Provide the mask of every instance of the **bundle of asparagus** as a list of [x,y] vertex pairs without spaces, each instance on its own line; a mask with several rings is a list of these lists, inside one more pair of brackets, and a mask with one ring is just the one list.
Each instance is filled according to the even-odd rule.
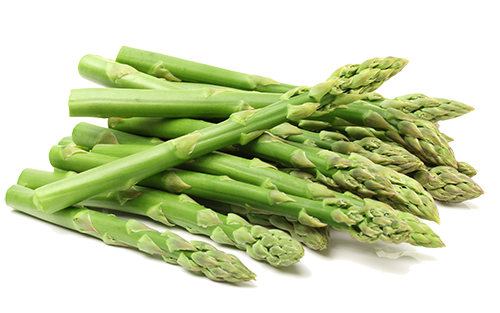
[[71,91],[69,102],[70,116],[108,118],[108,128],[85,123],[76,124],[72,134],[50,148],[49,159],[54,172],[27,169],[22,172],[17,183],[7,191],[6,201],[9,206],[44,220],[100,238],[107,244],[134,247],[144,252],[161,256],[166,261],[203,274],[216,281],[237,282],[255,279],[255,275],[237,258],[201,241],[188,242],[170,231],[160,233],[134,220],[125,220],[102,212],[108,210],[147,217],[164,225],[181,227],[195,234],[204,235],[216,243],[242,249],[253,258],[276,267],[287,267],[299,262],[305,252],[304,247],[317,250],[327,249],[333,231],[347,231],[354,240],[369,243],[380,241],[392,244],[408,244],[431,248],[444,247],[442,240],[422,219],[440,223],[440,218],[435,201],[458,202],[475,198],[484,192],[471,178],[477,172],[469,164],[456,161],[449,144],[450,138],[440,132],[434,122],[461,116],[473,108],[459,102],[416,94],[387,99],[373,91],[402,70],[408,61],[394,57],[370,59],[360,64],[350,64],[337,69],[327,80],[312,87],[284,84],[266,77],[241,73],[138,49],[122,47],[115,61],[92,55],[84,56],[78,66],[80,76],[108,88],[75,89]]

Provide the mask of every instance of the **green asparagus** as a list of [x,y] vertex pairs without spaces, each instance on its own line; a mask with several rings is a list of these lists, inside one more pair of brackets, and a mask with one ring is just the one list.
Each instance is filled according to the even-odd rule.
[[[263,92],[285,93],[298,86],[280,83],[270,78],[257,75],[250,75],[217,67],[186,60],[158,53],[122,46],[115,61],[132,66],[142,72],[169,80],[205,83],[236,88],[244,90],[253,90]],[[401,58],[388,57],[383,59],[379,58],[370,59],[360,64],[351,64],[341,67],[332,74],[329,80],[339,78],[347,81],[341,88],[344,89],[348,88],[351,96],[342,95],[341,98],[350,98],[349,102],[362,97],[351,95],[359,95],[377,88],[384,82],[401,71],[409,61]],[[376,68],[377,72],[372,71]]]
[[180,117],[203,118],[227,118],[233,113],[241,111],[261,108],[280,100],[281,94],[240,91],[235,91],[227,89],[221,89],[205,88],[193,90],[164,90],[142,89],[96,88],[88,88],[84,89],[73,89],[70,94],[69,107],[70,117],[112,117],[116,116],[123,117],[158,117],[175,118]]
[[[289,162],[290,166],[306,168],[320,176],[324,177],[323,181],[332,187],[341,188],[345,190],[353,190],[363,196],[367,196],[371,197],[377,194],[381,197],[386,197],[393,196],[395,193],[390,182],[377,171],[367,167],[356,161],[354,155],[351,159],[345,158],[339,158],[337,165],[328,163],[329,160],[317,155],[306,156],[301,150],[286,144],[278,138],[270,135],[264,135],[264,136],[246,146],[238,148],[248,153],[263,158],[267,157],[270,161]],[[141,132],[150,136],[153,132],[160,138],[167,139],[171,136],[189,133],[201,127],[207,127],[212,124],[205,122],[196,122],[190,123],[185,119],[181,120],[156,120],[151,122],[151,126]],[[128,120],[118,119],[109,119],[109,126],[133,133],[148,124],[148,120],[144,119],[133,118]]]
[[333,99],[333,95],[329,93],[334,82],[330,82],[322,84],[301,95],[289,97],[257,111],[244,111],[234,114],[227,120],[213,126],[155,146],[146,152],[133,155],[85,172],[79,175],[35,189],[33,200],[39,210],[49,213],[55,212],[84,200],[103,193],[119,190],[126,190],[139,181],[145,178],[182,163],[188,160],[215,150],[237,143],[244,144],[259,136],[263,131],[283,122],[288,118],[299,119],[311,114],[319,105],[316,101],[312,105],[310,101],[324,100],[328,102]]
[[[426,219],[440,223],[439,212],[431,194],[424,189],[417,181],[406,175],[394,171],[381,165],[375,164],[368,160],[358,157],[357,160],[361,163],[365,162],[366,166],[380,172],[383,175],[389,179],[395,192],[395,196],[389,197],[381,197],[376,194],[375,198],[386,203],[399,210],[411,213],[421,218]],[[289,144],[301,149],[307,154],[308,158],[312,155],[317,154],[317,155],[324,154],[324,150],[298,143],[290,142]],[[337,153],[333,157],[342,157],[342,155]],[[321,173],[326,173],[323,169]]]
[[345,136],[338,132],[322,131],[318,133],[301,129],[288,123],[284,123],[275,127],[270,130],[272,134],[293,142],[297,142],[314,146],[347,155],[354,153],[364,156],[373,162],[390,168],[396,171],[404,174],[416,171],[424,166],[421,160],[400,146],[387,144],[375,137],[367,137],[360,140],[351,141]]
[[313,250],[326,250],[330,241],[330,228],[326,227],[312,227],[304,225],[296,221],[288,219],[282,216],[258,213],[252,213],[249,208],[219,201],[201,198],[195,198],[196,201],[219,212],[227,214],[233,213],[246,218],[250,223],[270,227],[274,227],[286,231],[296,240],[302,243],[307,247]]
[[476,198],[483,194],[484,192],[481,187],[468,176],[451,167],[443,166],[439,166],[426,169],[422,169],[412,174],[413,178],[417,180],[420,184],[426,188],[433,197],[437,200],[450,203],[457,203]]
[[[202,234],[209,237],[214,241],[221,244],[229,244],[247,252],[250,256],[260,261],[265,261],[276,267],[286,267],[298,262],[304,254],[301,244],[294,240],[283,231],[274,229],[270,230],[260,226],[253,226],[235,214],[223,215],[215,212],[197,203],[185,194],[175,195],[162,191],[140,186],[136,186],[126,191],[118,191],[85,200],[81,204],[88,207],[95,207],[146,216],[169,226],[180,226],[193,233]],[[29,169],[25,169],[19,177],[18,184],[33,189],[58,180],[64,179],[70,175],[59,171],[51,172]]]
[[172,90],[182,90],[183,88],[171,82],[164,79],[160,79],[150,75],[143,73],[128,65],[119,63],[96,55],[89,54],[83,57],[78,64],[78,70],[80,75],[86,79],[106,87],[117,88],[151,89]]
[[7,205],[15,209],[43,220],[89,235],[99,238],[107,244],[121,246],[132,247],[149,254],[161,256],[167,263],[180,265],[187,270],[202,273],[212,280],[218,281],[237,282],[255,279],[255,274],[245,267],[237,257],[219,250],[207,243],[199,241],[188,242],[174,233],[167,231],[160,233],[133,219],[127,221],[109,214],[105,214],[82,207],[69,207],[52,214],[41,212],[35,207],[32,201],[34,194],[32,189],[19,185],[14,185],[7,191],[6,198]]
[[431,97],[418,93],[409,94],[391,99],[387,99],[376,93],[368,93],[363,98],[365,101],[383,108],[394,108],[417,118],[433,122],[451,119],[461,116],[474,110],[474,108],[461,102],[441,98]]
[[[327,197],[341,198],[348,202],[352,194],[348,192],[343,194],[330,190],[319,187],[324,185],[314,183],[295,177],[283,172],[277,170],[268,164],[263,162],[258,159],[248,160],[221,153],[213,153],[196,159],[180,166],[183,168],[195,171],[199,171],[216,175],[227,175],[236,180],[243,181],[258,186],[263,186],[270,189],[276,188],[288,194],[311,199]],[[418,215],[422,215],[421,207],[435,211],[434,203],[428,204],[429,200],[429,196],[425,193],[421,196],[422,188],[406,175],[402,175],[403,184],[399,187],[402,193],[414,202],[403,206],[399,203],[392,204],[403,211],[408,211],[407,207],[413,210],[412,214]],[[143,146],[123,145],[119,146],[115,145],[96,145],[92,151],[98,153],[122,157],[147,148]],[[439,217],[434,213],[427,213],[429,219],[439,222]],[[245,207],[237,212],[248,214],[255,216],[259,214],[250,212]],[[427,246],[427,240],[424,240],[424,246]],[[419,245],[421,241],[412,244]],[[432,231],[426,226],[429,232]],[[416,201],[414,197],[419,197]],[[411,220],[415,223],[415,218]],[[409,217],[403,214],[401,216]],[[277,215],[274,220],[278,219]],[[269,216],[265,219],[269,220]]]
[[[390,206],[367,199],[363,199],[364,205],[360,207],[353,206],[347,201],[339,201],[335,198],[326,198],[320,201],[287,195],[277,190],[272,190],[233,180],[225,176],[217,176],[182,170],[171,169],[139,181],[141,185],[176,193],[182,192],[191,196],[220,200],[245,206],[260,213],[264,212],[283,216],[308,226],[319,227],[331,226],[337,229],[348,231],[353,238],[363,242],[374,242],[380,240],[387,242],[396,243],[404,242],[411,232],[407,224],[401,221]],[[85,173],[91,168],[101,166],[107,162],[114,162],[115,157],[89,152],[73,147],[54,146],[49,154],[51,163],[55,168]],[[76,175],[65,179],[67,180],[80,175]],[[155,147],[143,151],[148,152]]]
[[435,125],[428,121],[414,118],[396,109],[392,108],[385,109],[370,104],[365,101],[356,101],[356,102],[340,107],[326,114],[319,117],[309,117],[312,119],[318,119],[323,122],[328,122],[333,130],[343,130],[349,133],[349,136],[353,137],[346,128],[352,126],[364,126],[373,128],[382,132],[389,139],[401,145],[420,158],[424,163],[435,166],[442,165],[450,166],[456,168],[458,167],[454,154],[447,141],[441,134]]

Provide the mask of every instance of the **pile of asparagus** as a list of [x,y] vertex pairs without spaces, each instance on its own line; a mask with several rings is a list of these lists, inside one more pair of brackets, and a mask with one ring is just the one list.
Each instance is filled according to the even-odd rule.
[[256,275],[235,256],[217,249],[207,242],[185,240],[171,231],[159,232],[133,219],[125,220],[107,212],[134,214],[147,217],[169,226],[179,226],[193,233],[205,235],[218,244],[226,244],[244,250],[253,258],[277,267],[285,267],[297,263],[304,254],[304,247],[321,251],[327,248],[331,233],[346,230],[354,240],[370,243],[379,241],[432,248],[445,247],[440,238],[423,220],[441,222],[435,200],[454,203],[479,197],[484,191],[470,178],[477,173],[469,164],[456,160],[449,144],[450,138],[439,131],[437,122],[461,116],[473,108],[460,102],[417,94],[388,99],[373,91],[402,70],[408,61],[392,57],[371,59],[359,64],[349,64],[338,69],[325,81],[311,87],[284,84],[262,76],[250,75],[129,47],[122,47],[115,61],[95,55],[84,55],[79,64],[79,72],[82,77],[105,87],[71,90],[69,102],[70,116],[108,118],[108,128],[82,122],[75,126],[70,137],[65,137],[50,149],[49,160],[55,171],[24,169],[16,185],[7,190],[6,203],[13,208],[47,221],[99,238],[107,244],[133,247],[218,281],[237,282],[255,279]]

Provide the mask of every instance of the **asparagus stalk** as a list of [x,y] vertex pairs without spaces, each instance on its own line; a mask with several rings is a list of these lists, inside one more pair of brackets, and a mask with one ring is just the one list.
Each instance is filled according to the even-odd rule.
[[[298,262],[304,254],[302,245],[281,230],[273,229],[269,230],[263,227],[250,224],[236,214],[223,215],[215,212],[197,203],[187,195],[183,194],[175,195],[162,191],[140,186],[136,186],[126,191],[118,191],[85,200],[81,204],[88,207],[96,207],[146,216],[157,221],[169,226],[177,225],[186,229],[190,232],[207,236],[217,243],[231,245],[245,251],[252,257],[260,261],[264,261],[276,267],[286,267]],[[61,171],[50,172],[30,169],[25,169],[19,177],[18,184],[33,188],[37,188],[46,184],[63,179],[68,176],[77,173],[68,174]]]
[[[416,246],[421,246],[431,248],[435,248],[444,247],[445,245],[437,234],[426,224],[420,221],[414,214],[398,210],[395,210],[396,214],[402,219],[411,227],[412,231],[410,238],[408,238],[407,243]],[[349,192],[346,192],[335,196],[341,200],[346,200],[355,205],[360,205],[363,199]],[[314,181],[315,177],[309,173],[294,169],[288,169],[290,174],[308,181]]]
[[[378,200],[385,202],[396,208],[439,223],[439,215],[433,198],[420,184],[410,177],[379,165],[374,164],[354,153],[348,156],[304,145],[298,145],[291,142],[285,142],[278,138],[264,133],[259,139],[239,148],[249,155],[256,156],[265,160],[281,163],[283,165],[302,169],[317,176],[321,182],[338,191],[350,191],[363,197],[374,197]],[[162,138],[183,134],[210,125],[210,123],[199,121],[190,123],[186,120],[155,120],[150,123],[147,119],[135,118],[131,119],[109,119],[109,126],[127,131],[144,135],[153,135]]]
[[383,131],[386,137],[399,144],[400,144],[419,157],[424,163],[437,166],[442,165],[451,166],[457,169],[457,162],[455,159],[454,154],[447,141],[441,134],[433,123],[423,120],[414,118],[396,109],[391,108],[385,109],[369,104],[364,101],[358,101],[338,108],[320,117],[310,117],[313,119],[317,119],[328,122],[334,130],[354,125],[370,127]]
[[26,187],[14,184],[6,193],[6,202],[10,207],[43,220],[89,235],[99,238],[107,244],[121,246],[132,247],[149,254],[161,256],[167,263],[180,265],[187,270],[202,273],[207,277],[216,281],[237,282],[255,279],[255,274],[245,267],[237,257],[219,250],[207,243],[199,241],[188,242],[172,232],[168,231],[160,233],[135,220],[126,221],[109,214],[105,214],[82,207],[70,207],[51,214],[39,211],[32,202],[34,191]]
[[246,218],[250,223],[270,227],[274,227],[288,232],[292,237],[294,239],[302,243],[307,247],[313,250],[326,250],[330,240],[330,228],[326,227],[312,227],[304,225],[296,221],[288,219],[282,216],[257,213],[253,213],[246,207],[236,205],[219,201],[201,198],[195,198],[197,202],[213,209],[218,212],[229,214],[233,213]]
[[[372,162],[367,159],[357,158],[361,162],[365,162],[368,167],[377,170],[390,180],[395,191],[396,196],[388,197],[381,197],[375,194],[375,198],[386,203],[399,210],[411,213],[421,218],[427,219],[439,223],[439,213],[431,195],[415,180],[404,174],[399,173]],[[318,148],[298,143],[290,142],[290,145],[299,148],[305,152],[308,157],[315,154],[318,155],[325,154],[325,150]],[[343,157],[339,153],[332,155],[334,158]],[[321,173],[326,173],[323,169]],[[326,157],[330,157],[327,153]],[[352,154],[352,156],[357,154]]]
[[[297,86],[280,83],[270,78],[256,75],[250,75],[217,67],[186,60],[158,53],[122,46],[115,61],[130,65],[142,72],[155,76],[168,79],[170,74],[183,81],[213,84],[245,90],[252,90],[264,92],[286,93]],[[372,91],[370,86],[377,88],[385,81],[395,75],[404,68],[408,61],[400,58],[389,57],[384,59],[377,58],[371,59],[359,64],[350,64],[342,67],[335,71],[329,79],[341,78],[350,81],[341,88],[349,87],[351,96],[344,95],[340,98],[360,99],[351,95],[357,95]],[[372,71],[373,67],[380,69],[375,75],[362,75]]]
[[[339,188],[339,190],[352,190],[363,196],[371,197],[377,194],[381,197],[386,197],[393,196],[395,193],[390,182],[382,175],[378,171],[366,166],[355,160],[356,156],[350,158],[339,158],[336,164],[330,164],[328,160],[317,155],[307,155],[301,150],[286,144],[281,140],[276,137],[272,138],[270,134],[262,136],[247,147],[237,147],[249,154],[254,155],[274,162],[285,163],[289,166],[307,168],[311,171],[323,177],[323,181],[332,187]],[[108,125],[113,128],[142,134],[150,135],[154,132],[159,137],[165,139],[175,135],[181,135],[203,127],[207,127],[212,124],[205,122],[196,122],[190,123],[187,119],[179,120],[155,120],[153,125],[141,131],[141,128],[148,124],[148,120],[144,119],[133,118],[128,120],[114,119],[110,119]]]
[[418,93],[409,94],[391,99],[384,98],[382,95],[375,93],[369,93],[364,96],[363,100],[383,108],[395,108],[416,118],[434,122],[451,119],[461,116],[474,110],[474,108],[470,106],[460,102],[442,98],[431,97]]
[[412,174],[413,178],[426,188],[433,197],[437,200],[450,203],[457,203],[476,198],[483,194],[484,192],[481,187],[468,176],[451,167],[443,166],[439,166],[426,169],[422,169]]
[[312,105],[311,101],[324,100],[328,102],[334,99],[330,92],[332,86],[340,81],[331,81],[319,85],[304,94],[288,98],[256,111],[244,111],[234,114],[227,120],[213,126],[155,146],[147,151],[130,156],[88,171],[82,174],[38,188],[34,192],[34,201],[39,209],[44,212],[52,213],[94,196],[104,193],[119,190],[126,190],[140,180],[182,163],[188,160],[233,144],[245,144],[260,135],[263,131],[283,122],[287,119],[300,119],[310,114],[320,105],[316,101]]
[[157,117],[176,118],[180,117],[203,118],[227,118],[233,113],[241,111],[261,108],[280,100],[281,94],[240,91],[225,89],[204,88],[193,90],[164,90],[142,89],[96,88],[89,88],[85,89],[73,89],[70,94],[69,107],[70,117],[112,117],[116,116],[123,117]]
[[283,123],[270,130],[270,133],[292,142],[297,142],[314,146],[347,155],[355,153],[363,156],[375,163],[391,168],[391,169],[404,174],[416,171],[424,166],[421,160],[400,146],[387,144],[375,137],[368,137],[355,141],[351,141],[345,136],[339,132],[322,131],[318,133],[301,129],[289,123]]
[[[140,181],[141,185],[176,193],[184,193],[190,196],[219,200],[245,206],[256,212],[280,215],[311,227],[324,227],[329,225],[336,229],[348,231],[353,238],[363,242],[374,242],[380,240],[387,242],[396,243],[404,242],[411,232],[407,224],[401,221],[390,206],[367,199],[363,200],[364,205],[360,207],[353,206],[347,201],[339,201],[335,198],[326,198],[321,201],[312,200],[288,195],[277,190],[271,190],[230,179],[226,176],[217,176],[182,170],[171,169],[157,174]],[[66,179],[82,175],[91,168],[109,162],[114,162],[115,157],[92,153],[73,147],[54,146],[51,150],[50,155],[51,164],[56,168],[80,172],[84,172]],[[144,151],[150,151],[153,147]]]
[[169,90],[181,90],[182,88],[176,84],[169,81],[145,74],[128,65],[119,63],[96,55],[89,54],[83,57],[78,64],[78,70],[80,75],[84,78],[88,80],[107,87],[116,88],[152,89]]
[[[349,201],[353,195],[348,192],[342,194],[331,190],[320,188],[316,184],[277,170],[271,166],[257,159],[252,161],[221,153],[214,153],[196,159],[180,166],[185,169],[218,175],[227,175],[234,179],[259,186],[264,186],[271,189],[275,188],[288,194],[311,199],[318,197],[335,197]],[[120,145],[95,145],[92,152],[121,157],[143,150],[146,146]],[[251,221],[259,219],[271,220],[274,226],[279,227],[287,222],[277,216],[271,217],[256,213],[251,213],[248,209],[225,204],[223,212],[237,212],[255,218]],[[434,247],[438,247],[439,238],[428,226],[415,226],[417,235],[412,236],[416,238],[410,240],[413,245],[421,245],[426,247],[430,244],[427,239],[419,240],[415,237],[425,234],[438,238],[432,241]],[[403,175],[404,184],[399,188],[412,200],[416,195],[415,189],[418,193],[422,193],[422,188],[407,176]],[[423,206],[431,196],[424,197],[420,200],[413,200],[413,203],[403,206],[399,203],[394,204],[397,209],[404,211],[409,211],[406,207],[412,208],[416,206],[431,207],[431,205]],[[411,218],[406,214],[401,214],[397,215],[405,218],[413,223],[424,225],[415,218]],[[312,227],[306,231],[302,225],[302,233],[323,232]],[[310,243],[311,248],[316,249],[318,240],[303,240]],[[436,213],[428,214],[435,221],[440,221]],[[410,214],[423,215],[419,208]],[[423,232],[421,227],[425,227],[427,231]],[[328,242],[325,237],[324,242]]]
[[116,130],[106,128],[84,122],[79,122],[73,129],[72,135],[62,140],[59,144],[66,145],[71,142],[78,146],[82,147],[86,149],[90,149],[97,144],[122,144],[145,145],[151,145],[163,143],[163,140],[153,137],[149,137],[139,136]]

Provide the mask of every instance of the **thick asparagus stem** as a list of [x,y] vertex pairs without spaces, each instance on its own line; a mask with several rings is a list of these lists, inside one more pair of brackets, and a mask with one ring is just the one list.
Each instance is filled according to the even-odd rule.
[[369,93],[364,96],[363,100],[383,108],[394,108],[418,118],[432,122],[436,122],[455,118],[461,116],[474,110],[474,108],[461,102],[441,98],[431,97],[418,93],[409,94],[391,99],[387,99],[376,93]]
[[[269,230],[260,226],[251,225],[243,219],[234,214],[223,215],[215,212],[197,203],[185,194],[175,195],[162,191],[140,186],[136,186],[126,191],[118,191],[85,200],[81,204],[88,207],[95,207],[146,216],[169,226],[177,225],[186,229],[190,232],[207,236],[217,243],[231,245],[245,251],[252,257],[260,261],[264,261],[276,267],[286,267],[298,262],[304,254],[302,245],[280,230],[273,229]],[[69,175],[61,171],[50,172],[30,169],[25,169],[19,177],[18,184],[33,189],[65,178]]]
[[[406,223],[402,222],[390,206],[367,199],[363,199],[364,205],[360,207],[352,206],[349,201],[339,201],[335,198],[326,198],[321,201],[312,200],[288,195],[277,190],[271,190],[230,179],[226,176],[217,176],[181,170],[169,170],[149,177],[141,181],[141,185],[176,193],[180,192],[193,196],[223,201],[245,206],[256,212],[280,215],[308,226],[321,227],[329,225],[337,229],[348,231],[354,239],[364,242],[374,242],[380,240],[387,242],[396,243],[405,242],[411,231]],[[57,168],[76,171],[86,171],[90,168],[112,161],[116,158],[95,153],[90,153],[74,147],[53,146],[50,153],[50,160],[52,165]],[[155,147],[145,150],[149,151]]]
[[375,137],[368,137],[355,141],[351,141],[345,136],[338,132],[322,131],[318,133],[302,129],[288,123],[284,123],[271,129],[270,133],[290,141],[316,146],[320,148],[347,155],[355,153],[363,156],[375,163],[388,167],[396,171],[404,174],[416,171],[424,166],[421,160],[400,146],[387,144]]
[[205,88],[193,90],[164,90],[142,89],[96,88],[89,88],[85,89],[73,89],[70,94],[69,107],[70,117],[112,117],[116,116],[123,117],[155,117],[176,118],[180,117],[203,118],[227,118],[232,114],[240,111],[261,108],[280,100],[281,94],[240,91],[235,91],[228,89],[221,89]]
[[414,118],[396,109],[390,108],[386,109],[371,105],[364,101],[357,101],[355,102],[338,108],[320,117],[309,117],[324,122],[328,122],[333,130],[342,129],[349,126],[364,126],[383,131],[386,137],[399,144],[400,144],[419,157],[424,163],[436,166],[441,165],[451,166],[457,168],[457,162],[455,159],[454,154],[447,141],[441,134],[433,123],[423,120]]
[[218,281],[237,282],[255,279],[255,274],[245,267],[238,258],[219,250],[207,243],[199,241],[188,242],[170,231],[160,233],[137,221],[133,220],[126,221],[109,214],[105,214],[82,207],[70,207],[51,214],[39,211],[34,205],[32,201],[34,194],[33,190],[19,185],[14,185],[7,191],[6,198],[7,205],[15,209],[43,220],[89,235],[99,238],[107,244],[121,246],[132,247],[149,254],[161,256],[167,263],[180,265],[187,270],[202,273],[212,280]]

